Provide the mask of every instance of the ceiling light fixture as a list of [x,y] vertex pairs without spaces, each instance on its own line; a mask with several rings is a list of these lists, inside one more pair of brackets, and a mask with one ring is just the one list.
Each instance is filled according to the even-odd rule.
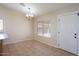
[[26,14],[26,18],[29,20],[31,20],[34,16],[31,12],[30,8],[28,8],[28,13]]

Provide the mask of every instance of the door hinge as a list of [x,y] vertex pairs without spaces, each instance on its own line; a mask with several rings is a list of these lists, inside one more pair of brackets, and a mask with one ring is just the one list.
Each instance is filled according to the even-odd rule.
[[57,33],[60,34],[60,32]]
[[60,19],[57,20],[60,21]]
[[60,44],[57,45],[60,46]]

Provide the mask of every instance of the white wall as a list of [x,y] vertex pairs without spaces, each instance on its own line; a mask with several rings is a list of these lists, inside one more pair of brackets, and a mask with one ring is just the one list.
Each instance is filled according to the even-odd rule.
[[4,19],[4,33],[5,31],[8,35],[8,39],[4,40],[4,44],[14,43],[17,42],[25,40],[30,40],[32,36],[32,22],[26,19],[25,17],[26,16],[18,12],[7,8],[2,6],[0,6],[0,18],[3,19]]
[[[57,19],[59,15],[70,12],[79,10],[79,4],[73,4],[75,5],[71,5],[60,9],[53,12],[49,13],[45,15],[43,15],[37,18],[36,19],[34,22],[34,28],[35,26],[34,31],[34,36],[35,34],[34,38],[37,40],[49,45],[57,47],[58,46],[57,41]],[[45,21],[50,21],[52,26],[51,29],[51,38],[46,38],[37,36],[37,28],[36,24],[37,26],[37,21],[42,21],[40,20]]]

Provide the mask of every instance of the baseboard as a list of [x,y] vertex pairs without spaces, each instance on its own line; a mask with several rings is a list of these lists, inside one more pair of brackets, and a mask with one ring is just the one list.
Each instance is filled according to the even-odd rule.
[[45,44],[53,47],[58,48],[58,46],[49,44],[40,40],[35,39],[35,40]]
[[16,43],[24,41],[33,40],[32,38],[28,38],[28,39],[19,40],[15,40],[8,42],[4,42],[3,40],[3,45],[13,44]]

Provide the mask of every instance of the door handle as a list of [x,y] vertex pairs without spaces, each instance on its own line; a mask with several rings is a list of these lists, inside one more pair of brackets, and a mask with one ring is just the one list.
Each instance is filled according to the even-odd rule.
[[78,35],[76,33],[73,35]]
[[74,38],[77,38],[75,35]]
[[74,34],[74,38],[77,38],[77,34],[75,32]]

